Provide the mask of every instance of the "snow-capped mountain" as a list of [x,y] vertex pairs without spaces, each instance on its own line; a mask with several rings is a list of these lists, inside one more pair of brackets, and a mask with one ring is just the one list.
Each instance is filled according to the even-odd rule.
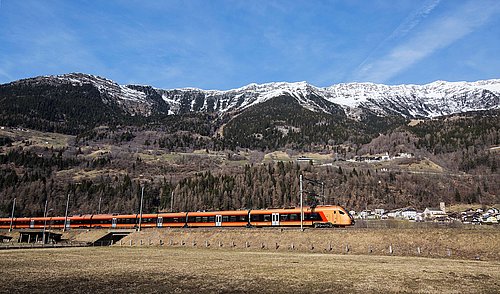
[[398,85],[392,86],[368,83],[355,83],[334,85],[325,89],[328,94],[325,98],[334,103],[341,104],[348,110],[363,109],[372,111],[379,115],[398,114],[408,118],[415,117],[425,117],[429,118],[458,113],[481,110],[500,109],[500,79],[471,82],[452,82],[438,81],[424,85]]
[[451,82],[439,81],[424,85],[397,85],[393,86],[369,83],[357,83],[339,84],[324,88],[315,87],[305,82],[291,83],[285,83],[251,84],[241,88],[225,91],[189,89],[160,90],[163,98],[171,107],[170,109],[172,113],[191,111],[212,111],[221,112],[238,111],[279,96],[288,96],[294,99],[302,106],[313,111],[332,112],[331,102],[342,106],[347,115],[357,119],[360,112],[369,111],[379,116],[394,115],[401,115],[407,118],[421,117],[428,118],[471,111],[495,109],[500,109],[500,80],[486,80],[474,82]]
[[378,116],[400,115],[406,118],[422,117],[427,118],[478,110],[500,109],[500,79],[471,82],[452,82],[438,81],[424,85],[387,85],[368,83],[353,83],[339,84],[324,88],[316,87],[305,82],[288,83],[280,82],[261,84],[251,84],[240,88],[225,91],[190,88],[164,90],[149,86],[129,85],[120,85],[108,79],[86,74],[73,73],[64,75],[39,77],[17,81],[6,85],[16,85],[43,84],[55,87],[61,85],[79,87],[89,85],[97,89],[105,104],[116,104],[129,114],[148,116],[155,114],[181,114],[193,112],[208,112],[222,115],[236,113],[274,98],[285,96],[308,110],[330,114],[341,112],[352,118],[359,119],[363,113],[369,112]]
[[297,101],[301,106],[312,111],[330,113],[336,112],[337,107],[323,98],[324,94],[322,89],[315,87],[305,82],[290,83],[284,82],[276,82],[264,84],[251,84],[240,88],[225,91],[213,90],[205,90],[189,88],[182,89],[158,90],[162,95],[163,99],[170,105],[170,113],[201,112],[199,111],[217,112],[221,114],[232,112],[238,112],[247,108],[264,102],[276,97],[285,96]]

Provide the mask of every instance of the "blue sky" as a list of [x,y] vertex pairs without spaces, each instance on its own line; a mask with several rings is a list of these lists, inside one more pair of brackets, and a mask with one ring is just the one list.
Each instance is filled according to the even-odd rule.
[[152,85],[161,88],[196,87],[206,89],[227,89],[240,87],[253,82],[260,83],[279,81],[306,81],[317,86],[326,86],[343,82],[371,82],[391,84],[411,83],[422,84],[437,80],[460,81],[500,78],[500,1],[496,0],[388,0],[302,1],[296,0],[182,1],[130,0],[114,1],[0,0],[0,84],[32,76],[82,72],[103,76],[123,84],[135,83]]

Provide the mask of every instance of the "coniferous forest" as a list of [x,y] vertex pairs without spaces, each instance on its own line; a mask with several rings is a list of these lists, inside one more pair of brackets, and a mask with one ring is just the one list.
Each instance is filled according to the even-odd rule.
[[[150,86],[132,86],[150,95],[153,107],[149,116],[137,114],[137,106],[123,107],[110,94],[99,92],[95,86],[63,84],[56,86],[32,79],[0,86],[0,217],[9,215],[16,197],[16,216],[42,215],[46,200],[52,215],[63,215],[68,195],[70,199],[70,214],[113,213],[134,213],[138,211],[142,188],[144,188],[144,212],[238,209],[297,206],[299,202],[299,175],[305,176],[304,188],[306,203],[340,204],[349,209],[395,208],[410,206],[419,209],[444,203],[472,203],[486,205],[500,203],[500,130],[500,110],[470,112],[429,119],[407,119],[400,115],[380,116],[367,111],[357,120],[348,117],[339,106],[312,96],[307,98],[320,103],[328,112],[308,110],[288,96],[278,96],[237,113],[189,112],[189,105],[181,102],[179,114],[166,115],[170,108]],[[384,156],[397,159],[370,162],[366,160]],[[197,109],[203,104],[201,98],[193,101]]]
[[[61,135],[58,144],[37,141],[41,135],[50,137],[50,133],[40,133],[35,131],[7,129],[2,132],[0,162],[0,211],[2,215],[9,215],[14,196],[16,200],[16,215],[42,215],[46,199],[54,215],[63,215],[68,194],[70,198],[70,212],[74,214],[103,213],[133,213],[138,211],[142,187],[144,187],[144,206],[146,212],[235,209],[295,206],[299,204],[299,175],[318,182],[304,181],[306,203],[339,204],[355,210],[375,207],[392,208],[410,206],[422,209],[428,206],[436,206],[439,202],[495,204],[499,202],[500,180],[498,168],[500,164],[499,150],[490,147],[499,145],[498,114],[494,113],[473,114],[426,121],[413,126],[405,125],[371,139],[368,143],[332,144],[333,142],[302,139],[294,143],[294,149],[287,148],[290,141],[257,146],[235,147],[220,136],[210,136],[210,125],[197,124],[120,127],[98,127],[77,136]],[[369,163],[345,161],[366,154],[386,154],[392,155],[406,153],[414,156],[385,163]],[[294,160],[309,150],[325,156],[323,160]],[[268,155],[281,150],[289,159],[270,159]],[[197,123],[204,118],[194,117],[190,120]],[[248,131],[241,125],[241,133]],[[186,129],[196,126],[196,131]],[[316,183],[323,182],[323,188]]]

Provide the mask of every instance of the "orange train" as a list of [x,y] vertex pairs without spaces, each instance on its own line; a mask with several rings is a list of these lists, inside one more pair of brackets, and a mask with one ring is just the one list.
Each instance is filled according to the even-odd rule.
[[[68,216],[65,227],[69,229],[84,228],[104,228],[131,229],[139,227],[139,223],[142,228],[183,227],[261,227],[284,226],[301,226],[300,208],[286,208],[283,209],[247,210],[225,211],[195,212],[161,213],[155,214],[143,214],[141,219],[139,214],[120,215],[110,214]],[[318,206],[314,208],[304,206],[304,213],[303,226],[312,227],[343,227],[353,225],[355,221],[348,211],[340,206]],[[23,218],[13,218],[12,223],[13,229],[41,229],[45,227],[53,229],[63,229],[65,221],[64,217],[27,217]],[[11,224],[11,218],[0,218],[0,229],[9,229]]]

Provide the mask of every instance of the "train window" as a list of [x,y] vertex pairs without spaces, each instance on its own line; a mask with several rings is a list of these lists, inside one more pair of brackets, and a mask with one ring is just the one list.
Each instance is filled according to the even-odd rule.
[[263,221],[264,219],[263,215],[251,215],[251,220],[252,222],[256,222]]
[[223,217],[223,222],[228,222],[229,220],[229,216],[223,216],[222,219]]
[[168,223],[175,223],[179,222],[179,219],[177,218],[164,218],[164,224],[165,222]]
[[239,220],[237,221],[243,222],[247,222],[248,220],[248,219],[247,215],[243,215],[245,216],[239,216]]
[[208,217],[202,217],[202,222],[206,223],[207,221],[208,223]]
[[289,217],[291,221],[296,221],[300,219],[300,214],[290,214]]
[[334,214],[337,214],[337,211],[333,211]]
[[288,221],[289,219],[289,215],[285,214],[280,214],[280,221]]
[[144,223],[156,223],[157,221],[157,219],[155,218],[143,218],[142,221]]
[[211,216],[209,217],[208,218],[208,222],[215,222],[215,216]]
[[271,215],[264,215],[264,221],[267,222],[271,221]]
[[237,217],[235,216],[230,216],[230,220],[228,221],[232,222],[236,222]]
[[304,216],[304,220],[321,220],[321,216],[317,213],[306,213]]
[[[117,221],[117,223],[122,224],[135,224],[135,218],[118,218]],[[108,221],[109,223],[109,220]]]
[[344,215],[346,214],[342,211],[339,211],[339,214]]

